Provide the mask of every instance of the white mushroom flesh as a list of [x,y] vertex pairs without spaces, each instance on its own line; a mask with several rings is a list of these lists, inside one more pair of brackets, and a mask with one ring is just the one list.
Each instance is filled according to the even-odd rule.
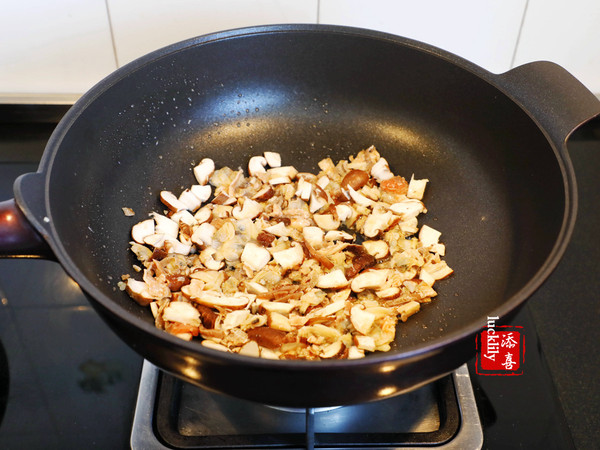
[[204,158],[193,170],[196,179],[200,185],[205,185],[209,182],[210,176],[215,172],[215,165],[213,160],[208,158]]

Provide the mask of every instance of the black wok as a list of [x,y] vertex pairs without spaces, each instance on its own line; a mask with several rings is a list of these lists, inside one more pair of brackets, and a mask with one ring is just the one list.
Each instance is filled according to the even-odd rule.
[[[3,202],[2,246],[5,255],[55,257],[85,292],[93,306],[121,338],[143,356],[165,370],[205,388],[264,403],[289,406],[326,406],[367,401],[399,394],[451,372],[475,354],[475,335],[492,315],[506,320],[548,277],[565,250],[576,217],[576,183],[564,142],[578,125],[600,113],[600,102],[567,72],[552,63],[533,63],[496,76],[449,53],[417,42],[377,32],[331,26],[289,25],[252,28],[214,34],[179,43],[148,55],[114,72],[84,95],[68,112],[50,139],[37,173],[24,175],[15,182],[15,202]],[[456,274],[436,285],[440,296],[399,328],[392,351],[357,360],[307,362],[262,360],[205,349],[197,342],[186,342],[155,328],[149,309],[142,308],[115,287],[122,274],[130,273],[134,258],[128,248],[131,226],[152,210],[159,210],[158,193],[163,188],[177,192],[193,183],[192,165],[209,156],[218,164],[245,167],[250,155],[271,151],[281,152],[284,163],[311,172],[322,157],[345,158],[374,143],[397,173],[430,179],[425,201],[429,211],[421,221],[442,231],[448,262]],[[123,215],[121,207],[132,207],[138,215],[132,218]]]

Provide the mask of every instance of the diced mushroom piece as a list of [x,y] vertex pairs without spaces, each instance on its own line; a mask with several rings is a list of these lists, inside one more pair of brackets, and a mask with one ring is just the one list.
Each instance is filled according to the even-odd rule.
[[280,176],[282,177],[275,177],[271,178],[268,180],[269,184],[273,186],[282,184],[286,184],[291,183],[291,179],[289,177],[285,176]]
[[[259,327],[253,328],[247,331],[248,336],[250,339],[255,341],[262,347],[273,350],[279,348],[283,344],[285,337],[287,333],[283,331],[279,330],[271,329],[273,328],[262,326],[264,327]],[[261,356],[265,357],[265,352],[261,348]]]
[[275,224],[265,228],[262,230],[278,237],[290,236],[290,231],[284,222],[279,222]]
[[340,223],[332,214],[313,214],[313,218],[316,224],[321,228],[326,231],[339,229]]
[[344,348],[343,342],[340,340],[338,340],[321,348],[320,357],[326,359],[333,358],[339,356],[342,352]]
[[213,247],[208,247],[200,252],[200,260],[204,266],[208,269],[213,270],[219,270],[224,266],[224,262],[215,260],[214,257],[216,251]]
[[419,272],[419,278],[429,286],[433,286],[436,280],[435,279],[426,269],[422,268],[421,268]]
[[144,245],[139,244],[135,242],[131,242],[131,250],[136,256],[139,261],[144,262],[149,261],[152,257],[152,253],[153,253],[149,248]]
[[369,207],[375,204],[375,202],[355,190],[350,186],[349,185],[347,191],[350,197],[353,201],[361,206]]
[[344,301],[348,300],[349,297],[351,293],[351,289],[349,288],[344,288],[344,289],[331,293],[329,293],[329,298],[330,298],[332,302]]
[[340,186],[343,190],[348,188],[350,186],[356,191],[360,189],[368,183],[370,178],[369,174],[365,171],[356,169],[352,169],[345,175],[340,184]]
[[350,315],[350,320],[355,329],[360,333],[367,336],[375,321],[376,317],[373,313],[366,311],[362,305],[356,305],[351,308]]
[[212,201],[213,204],[218,205],[222,205],[226,206],[235,204],[237,201],[236,197],[231,196],[224,192],[220,192]]
[[318,323],[311,326],[306,326],[300,329],[298,332],[299,337],[306,338],[309,343],[313,343],[317,341],[323,342],[324,341],[332,342],[341,338],[340,332],[336,329],[332,327]]
[[[423,266],[421,270],[422,271],[424,270],[431,275],[434,280],[439,280],[445,278],[453,273],[453,269],[450,268],[445,261],[441,261],[435,264],[429,263]],[[434,283],[427,283],[431,286]]]
[[208,184],[204,185],[192,185],[190,189],[191,193],[202,203],[206,202],[210,197],[212,193],[212,187]]
[[416,217],[411,217],[399,223],[399,228],[400,226],[401,231],[408,235],[411,235],[417,233],[418,229],[418,221]]
[[[280,352],[274,349],[270,349],[259,345],[260,351],[260,357],[264,359],[277,360],[279,359]],[[273,330],[276,331],[278,330]]]
[[160,233],[155,233],[144,238],[144,243],[151,246],[155,248],[159,248],[163,247],[166,238],[165,234]]
[[423,225],[419,233],[419,240],[424,248],[437,244],[442,233],[427,225]]
[[411,301],[396,307],[396,311],[399,316],[401,321],[404,322],[412,315],[416,313],[420,310],[420,304],[415,301]]
[[297,185],[297,189],[295,195],[299,197],[306,202],[310,200],[313,188],[312,184],[304,178],[299,178]]
[[215,165],[213,160],[209,158],[204,158],[193,170],[196,179],[200,185],[205,185],[209,182],[210,176],[215,172]]
[[257,217],[263,210],[263,206],[258,202],[247,197],[244,201],[243,207],[235,206],[232,211],[233,217],[239,220],[246,219],[253,219]]
[[226,330],[232,329],[237,327],[244,323],[249,316],[251,312],[246,309],[239,310],[235,310],[227,313],[221,325],[221,329]]
[[184,255],[184,256],[189,254],[192,246],[189,244],[185,244],[178,240],[169,238],[166,239],[164,244],[169,254],[170,253],[174,253]]
[[391,226],[395,219],[393,213],[389,211],[383,213],[378,213],[374,212],[368,216],[365,222],[363,231],[364,235],[371,238],[377,236]]
[[266,161],[267,164],[272,168],[282,167],[281,166],[281,156],[279,153],[275,152],[270,152],[266,151],[268,152],[264,152],[264,157]]
[[126,291],[136,302],[142,306],[146,306],[151,303],[154,299],[151,295],[148,288],[147,284],[145,282],[136,280],[132,278],[128,278],[126,284]]
[[244,344],[240,349],[238,353],[241,355],[255,357],[260,357],[261,355],[260,348],[257,342],[253,341],[254,340],[250,340]]
[[389,274],[389,269],[369,269],[357,275],[351,282],[351,288],[353,292],[360,293],[367,289],[371,289],[378,290],[383,288]]
[[354,213],[354,211],[350,206],[343,204],[339,204],[335,206],[337,215],[338,215],[338,219],[342,222],[344,222],[352,217]]
[[269,290],[264,286],[259,283],[252,281],[250,281],[245,284],[246,286],[246,291],[251,294],[257,295],[266,294]]
[[440,256],[445,256],[445,245],[441,243],[436,243],[438,244],[434,244],[429,248],[430,252],[435,253],[436,253]]
[[175,239],[178,237],[179,227],[178,223],[174,221],[167,217],[157,213],[152,213],[156,224],[155,229],[155,233],[159,234],[163,234],[167,236]]
[[346,304],[345,300],[339,300],[332,303],[322,308],[318,309],[315,313],[316,316],[321,317],[326,317],[332,315],[345,308],[345,304]]
[[193,298],[192,300],[203,305],[215,308],[220,308],[241,309],[247,306],[251,298],[246,296],[227,296],[215,291],[201,291],[198,296]]
[[356,346],[351,346],[348,351],[348,359],[360,359],[365,357],[365,351],[361,349],[360,349]]
[[381,158],[371,167],[371,175],[379,182],[387,180],[394,176],[390,170],[388,162],[385,158]]
[[[356,348],[366,351],[373,352],[376,350],[376,346],[375,341],[371,336],[361,335],[355,335],[354,338]],[[364,357],[364,351],[363,354]]]
[[196,224],[196,220],[192,214],[187,210],[183,210],[173,214],[170,218],[174,221],[180,225],[181,223],[185,224],[189,226],[194,226],[192,225]]
[[184,301],[172,301],[163,311],[163,320],[182,323],[187,325],[196,326],[200,326],[200,313],[193,305]]
[[250,158],[248,165],[248,173],[252,176],[256,176],[266,173],[265,167],[268,161],[262,156],[254,156]]
[[181,287],[181,292],[186,299],[191,300],[198,297],[202,291],[205,285],[205,283],[200,280],[191,278],[190,283]]
[[330,172],[334,172],[335,170],[335,165],[330,157],[328,157],[323,159],[318,162],[318,166],[322,171],[327,173]]
[[211,218],[212,214],[211,205],[207,205],[207,206],[201,208],[194,214],[194,218],[196,222],[196,224],[200,225],[201,224],[208,221]]
[[397,287],[389,287],[381,290],[379,290],[375,292],[377,296],[378,297],[384,299],[391,299],[397,297],[400,293],[400,289]]
[[216,229],[211,223],[205,222],[194,228],[191,238],[192,242],[197,245],[201,247],[207,246],[211,245]]
[[185,205],[185,209],[191,211],[196,211],[202,205],[202,201],[189,189],[185,189],[180,195],[178,200]]
[[322,190],[320,191],[317,189],[313,189],[310,198],[309,209],[310,213],[315,213],[324,207],[328,204],[328,199],[326,193],[324,196]]
[[389,247],[385,240],[365,240],[362,244],[366,251],[376,259],[381,259],[385,257],[389,254]]
[[269,180],[286,177],[290,180],[294,179],[299,171],[292,166],[283,166],[279,167],[276,167],[268,169],[267,173]]
[[260,308],[266,311],[270,312],[274,312],[287,315],[297,306],[292,303],[281,302],[271,301],[265,301],[260,304]]
[[397,203],[395,203],[390,206],[390,210],[401,217],[404,220],[411,218],[416,217],[423,212],[426,212],[424,205],[420,200],[414,199],[407,199]]
[[252,199],[260,202],[266,201],[272,198],[275,193],[274,189],[269,185],[264,185],[252,198]]
[[326,175],[324,175],[319,178],[318,179],[316,183],[317,186],[324,190],[328,185],[330,182],[330,180],[328,176]]
[[423,198],[425,189],[427,184],[429,180],[427,179],[422,179],[418,180],[414,179],[414,174],[410,181],[408,186],[407,197],[409,198],[421,200]]
[[316,286],[323,289],[339,289],[348,286],[349,282],[346,278],[342,269],[336,269],[328,273],[319,276]]
[[309,243],[313,248],[319,248],[323,245],[325,232],[319,227],[309,226],[310,227],[305,227],[302,231],[305,241]]
[[294,242],[290,248],[285,250],[278,251],[273,253],[273,257],[276,262],[284,269],[290,269],[297,266],[301,264],[304,259],[304,252],[302,248],[299,244]]
[[270,328],[277,330],[288,332],[294,330],[290,323],[289,319],[284,315],[280,313],[276,312],[272,312],[268,314],[267,323]]
[[255,272],[261,270],[271,259],[271,255],[269,251],[265,248],[251,242],[248,242],[245,246],[240,258],[243,264]]
[[201,341],[201,345],[207,348],[224,352],[229,352],[229,348],[226,346],[222,344],[206,339]]
[[131,230],[132,238],[138,243],[143,244],[145,238],[155,233],[155,227],[154,223],[155,223],[153,219],[148,219],[138,223],[132,227],[132,232]]
[[168,207],[171,211],[175,212],[187,209],[187,205],[179,199],[170,191],[164,190],[160,192],[160,199],[163,204]]

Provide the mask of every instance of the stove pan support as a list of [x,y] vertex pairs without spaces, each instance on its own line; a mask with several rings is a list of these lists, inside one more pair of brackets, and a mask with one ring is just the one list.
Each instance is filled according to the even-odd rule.
[[[207,448],[195,444],[184,436],[176,436],[181,445],[175,445],[163,437],[158,430],[165,425],[156,423],[156,411],[166,412],[164,404],[174,402],[170,399],[179,392],[176,387],[182,383],[163,373],[148,361],[144,361],[130,443],[132,448],[145,450],[183,448]],[[455,402],[458,407],[458,421],[457,431],[446,440],[430,447],[448,450],[457,449],[463,450],[480,449],[483,445],[483,432],[467,367],[463,365],[450,375],[450,379],[444,385],[448,387]],[[319,442],[319,433],[315,433],[315,408],[309,408],[304,411],[304,430],[298,436],[304,435],[304,444],[301,440],[294,445],[282,444],[284,448],[292,449],[305,448],[311,450],[315,448],[326,448],[330,450],[339,450],[343,448],[331,442]],[[376,445],[378,450],[423,449],[422,445],[418,446],[409,443],[384,445]],[[246,445],[236,440],[235,448],[265,448],[254,442]],[[226,444],[222,447],[211,445],[208,448],[232,448]],[[358,444],[352,448],[373,448],[368,444],[362,447]],[[159,422],[170,421],[162,417]],[[164,391],[170,393],[165,397]],[[166,409],[173,408],[169,405]]]

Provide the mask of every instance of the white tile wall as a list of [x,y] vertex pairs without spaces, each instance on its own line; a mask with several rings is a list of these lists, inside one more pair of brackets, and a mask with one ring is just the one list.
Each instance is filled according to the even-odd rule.
[[493,72],[501,72],[509,69],[517,41],[518,33],[527,0],[431,0],[425,1],[403,0],[320,0],[319,21],[325,23],[349,25],[389,32],[431,44],[461,56]]
[[107,0],[110,12],[117,56],[119,66],[151,51],[182,40],[211,32],[247,26],[282,23],[316,23],[318,0],[217,0]]
[[174,42],[205,33],[244,26],[277,23],[324,23],[357,26],[389,32],[426,42],[457,54],[493,72],[501,72],[525,62],[543,59],[554,61],[568,69],[594,92],[600,94],[600,0],[454,0],[287,0],[51,0],[3,0],[0,16],[0,102],[6,93],[43,94],[82,93],[114,69],[148,52]]
[[600,0],[571,0],[567,2],[560,0],[529,0],[521,34],[514,61],[516,65],[537,60],[550,60],[557,63],[572,73],[594,93],[600,96]]
[[29,0],[25,1],[3,1],[0,11],[0,93],[81,93],[116,68],[106,7],[104,0]]

